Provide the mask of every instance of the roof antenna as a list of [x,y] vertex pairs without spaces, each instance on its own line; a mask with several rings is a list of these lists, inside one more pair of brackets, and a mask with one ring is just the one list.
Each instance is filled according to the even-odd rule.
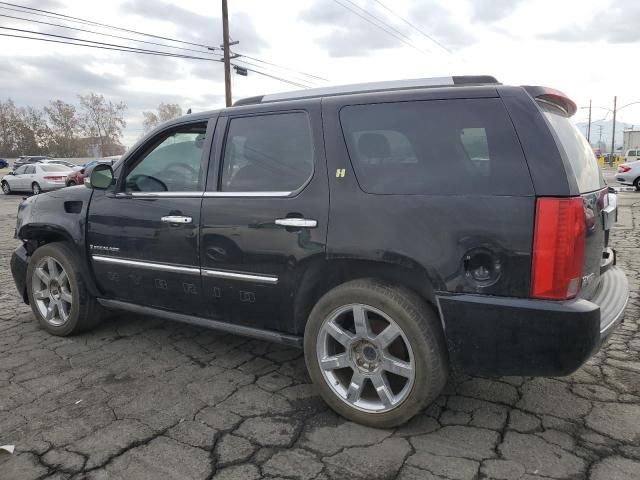
[[191,114],[192,113],[192,109],[190,107],[186,113],[187,114]]

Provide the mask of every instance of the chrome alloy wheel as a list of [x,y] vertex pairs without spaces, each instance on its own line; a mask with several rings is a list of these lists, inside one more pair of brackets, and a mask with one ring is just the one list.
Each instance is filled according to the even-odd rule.
[[410,393],[415,380],[415,360],[409,341],[397,323],[382,311],[364,304],[350,304],[341,307],[332,312],[323,323],[318,336],[316,345],[317,359],[324,379],[334,392],[342,401],[359,410],[369,413],[382,413],[393,409],[400,405]]
[[72,294],[68,276],[61,264],[52,257],[43,257],[38,263],[33,272],[32,283],[32,294],[38,310],[40,314],[50,325],[58,327],[62,325],[68,320],[72,306]]

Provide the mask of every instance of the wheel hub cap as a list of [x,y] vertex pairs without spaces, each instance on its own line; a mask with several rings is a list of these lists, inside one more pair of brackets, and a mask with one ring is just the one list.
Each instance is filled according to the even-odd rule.
[[339,398],[353,408],[370,413],[386,412],[399,406],[407,397],[411,391],[415,380],[415,362],[410,343],[398,323],[383,312],[373,307],[362,304],[350,304],[339,308],[330,314],[321,327],[316,344],[317,357],[322,375],[327,384]]
[[59,261],[51,257],[43,257],[37,264],[33,272],[31,283],[32,293],[35,305],[39,313],[46,322],[54,326],[60,326],[68,321],[73,301],[70,282],[66,272]]

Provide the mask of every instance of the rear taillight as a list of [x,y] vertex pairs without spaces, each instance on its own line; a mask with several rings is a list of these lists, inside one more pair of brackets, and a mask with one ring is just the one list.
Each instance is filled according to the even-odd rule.
[[622,164],[618,166],[618,173],[623,173],[627,172],[632,169],[628,165]]
[[540,299],[563,300],[575,297],[580,289],[584,257],[586,228],[583,201],[579,196],[572,198],[537,198],[533,251],[531,296]]
[[46,180],[53,180],[51,181],[59,180],[63,180],[67,177],[63,176],[44,176],[43,178]]

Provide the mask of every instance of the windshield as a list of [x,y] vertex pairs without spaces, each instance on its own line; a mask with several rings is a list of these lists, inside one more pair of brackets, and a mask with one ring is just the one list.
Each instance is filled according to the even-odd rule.
[[556,134],[566,154],[576,179],[580,192],[584,193],[593,191],[606,186],[600,170],[597,159],[590,145],[582,134],[566,115],[563,111],[551,105],[544,103],[539,103],[545,116]]

